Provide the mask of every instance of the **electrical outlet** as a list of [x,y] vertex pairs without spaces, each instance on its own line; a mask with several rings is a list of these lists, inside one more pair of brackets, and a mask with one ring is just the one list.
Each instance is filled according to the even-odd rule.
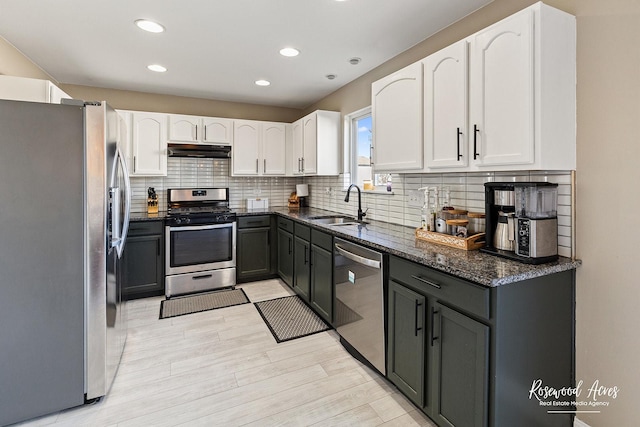
[[409,191],[407,196],[408,198],[407,202],[408,202],[408,206],[421,208],[423,206],[424,200],[424,195],[422,191],[412,190],[413,191]]

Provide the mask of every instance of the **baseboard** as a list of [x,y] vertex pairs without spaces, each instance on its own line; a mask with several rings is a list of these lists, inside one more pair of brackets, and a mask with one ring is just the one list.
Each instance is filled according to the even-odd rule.
[[590,427],[589,425],[575,417],[574,420],[573,427]]

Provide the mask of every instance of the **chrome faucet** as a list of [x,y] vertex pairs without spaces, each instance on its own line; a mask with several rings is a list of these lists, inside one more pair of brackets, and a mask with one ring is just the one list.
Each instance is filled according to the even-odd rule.
[[344,201],[348,203],[349,201],[350,192],[352,187],[356,188],[358,192],[358,203],[357,220],[361,222],[362,221],[364,216],[366,216],[366,212],[363,212],[361,206],[361,191],[359,187],[355,184],[352,184],[348,187],[346,196],[344,200]]

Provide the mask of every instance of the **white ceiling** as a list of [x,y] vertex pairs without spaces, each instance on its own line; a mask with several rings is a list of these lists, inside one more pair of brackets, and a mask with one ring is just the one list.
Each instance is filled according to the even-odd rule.
[[[251,0],[0,0],[0,35],[61,83],[298,108],[306,107],[449,25],[492,1],[486,0]],[[165,26],[166,32],[159,34],[146,33],[135,26],[134,21],[141,18],[151,19]],[[297,57],[288,59],[277,52],[285,46],[297,47],[302,53]],[[145,68],[154,62],[168,67],[167,73],[154,73]],[[259,79],[268,79],[272,85],[258,88],[253,82]],[[359,65],[348,64],[351,57],[363,58]],[[338,75],[333,81],[324,77],[328,74]]]

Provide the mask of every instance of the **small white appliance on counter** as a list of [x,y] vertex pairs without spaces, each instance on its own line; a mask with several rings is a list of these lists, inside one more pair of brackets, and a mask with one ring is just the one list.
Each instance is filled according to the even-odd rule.
[[247,199],[247,210],[263,210],[268,209],[269,205],[269,199],[267,198],[251,198]]

